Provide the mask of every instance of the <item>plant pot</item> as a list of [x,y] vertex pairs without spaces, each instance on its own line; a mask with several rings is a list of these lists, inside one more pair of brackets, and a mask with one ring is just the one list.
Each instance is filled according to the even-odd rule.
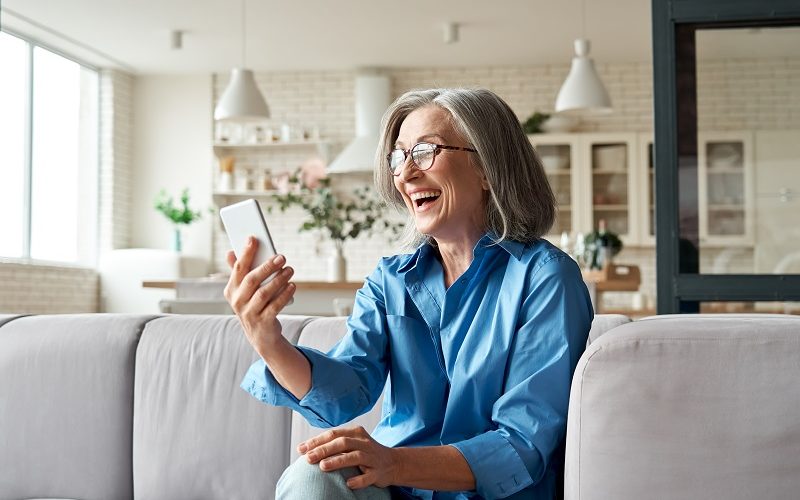
[[344,282],[346,279],[346,261],[343,255],[341,244],[335,244],[334,250],[328,259],[328,282]]

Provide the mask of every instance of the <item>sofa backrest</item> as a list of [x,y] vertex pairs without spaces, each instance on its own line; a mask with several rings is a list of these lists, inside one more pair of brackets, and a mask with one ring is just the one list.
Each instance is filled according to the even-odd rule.
[[131,437],[135,355],[138,339],[149,316],[82,314],[19,317],[6,322],[0,329],[0,498],[63,497],[87,499],[132,499],[132,442]]
[[[346,318],[342,317],[336,318],[321,318],[308,323],[301,332],[298,344],[314,348],[326,353],[347,331]],[[291,460],[295,459],[300,455],[297,451],[297,444],[319,434],[324,431],[313,427],[300,415],[293,413],[292,418],[291,447]],[[593,341],[609,330],[630,321],[629,317],[622,315],[602,315],[595,315],[589,336],[589,342]],[[363,426],[367,431],[372,431],[380,420],[383,395],[369,412],[340,427]]]
[[[133,452],[134,489],[136,499],[193,498],[220,499],[273,498],[276,482],[289,462],[290,410],[261,404],[238,386],[248,368],[258,357],[247,341],[236,316],[176,315],[155,319],[147,324],[137,350],[134,399]],[[294,343],[309,318],[298,316],[281,317],[284,335]]]
[[797,498],[800,487],[800,361],[800,318],[788,316],[744,315],[685,315],[656,317],[622,325],[591,344],[579,363],[573,380],[567,431],[565,496],[567,500],[669,498],[747,499],[760,498]]

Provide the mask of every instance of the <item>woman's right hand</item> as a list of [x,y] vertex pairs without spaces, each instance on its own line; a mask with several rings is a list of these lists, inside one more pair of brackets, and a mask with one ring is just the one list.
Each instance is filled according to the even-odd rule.
[[[286,259],[281,255],[277,255],[260,266],[250,270],[259,243],[254,237],[250,237],[240,259],[237,260],[233,251],[227,253],[227,262],[232,271],[224,292],[224,296],[238,317],[249,342],[264,360],[276,342],[283,340],[281,326],[277,316],[293,297],[296,286],[288,281],[294,273],[292,267],[283,267]],[[266,278],[276,272],[276,276],[264,286],[259,286]]]

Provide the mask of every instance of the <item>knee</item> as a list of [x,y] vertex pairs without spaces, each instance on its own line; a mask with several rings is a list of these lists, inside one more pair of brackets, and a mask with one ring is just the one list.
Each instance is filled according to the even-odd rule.
[[350,491],[346,484],[347,479],[358,473],[357,470],[346,469],[337,471],[325,472],[321,470],[318,464],[309,464],[304,457],[300,457],[286,469],[278,482],[276,489],[276,500],[300,499],[304,500],[338,498],[345,498]]

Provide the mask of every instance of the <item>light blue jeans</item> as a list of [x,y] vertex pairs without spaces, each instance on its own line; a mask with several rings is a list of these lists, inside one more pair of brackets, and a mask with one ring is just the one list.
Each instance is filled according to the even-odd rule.
[[363,489],[353,490],[346,485],[346,479],[362,474],[358,468],[352,467],[330,472],[325,472],[321,470],[318,464],[309,464],[305,457],[300,457],[284,471],[276,487],[276,500],[289,500],[293,499],[304,500],[391,500],[390,489],[371,486]]

